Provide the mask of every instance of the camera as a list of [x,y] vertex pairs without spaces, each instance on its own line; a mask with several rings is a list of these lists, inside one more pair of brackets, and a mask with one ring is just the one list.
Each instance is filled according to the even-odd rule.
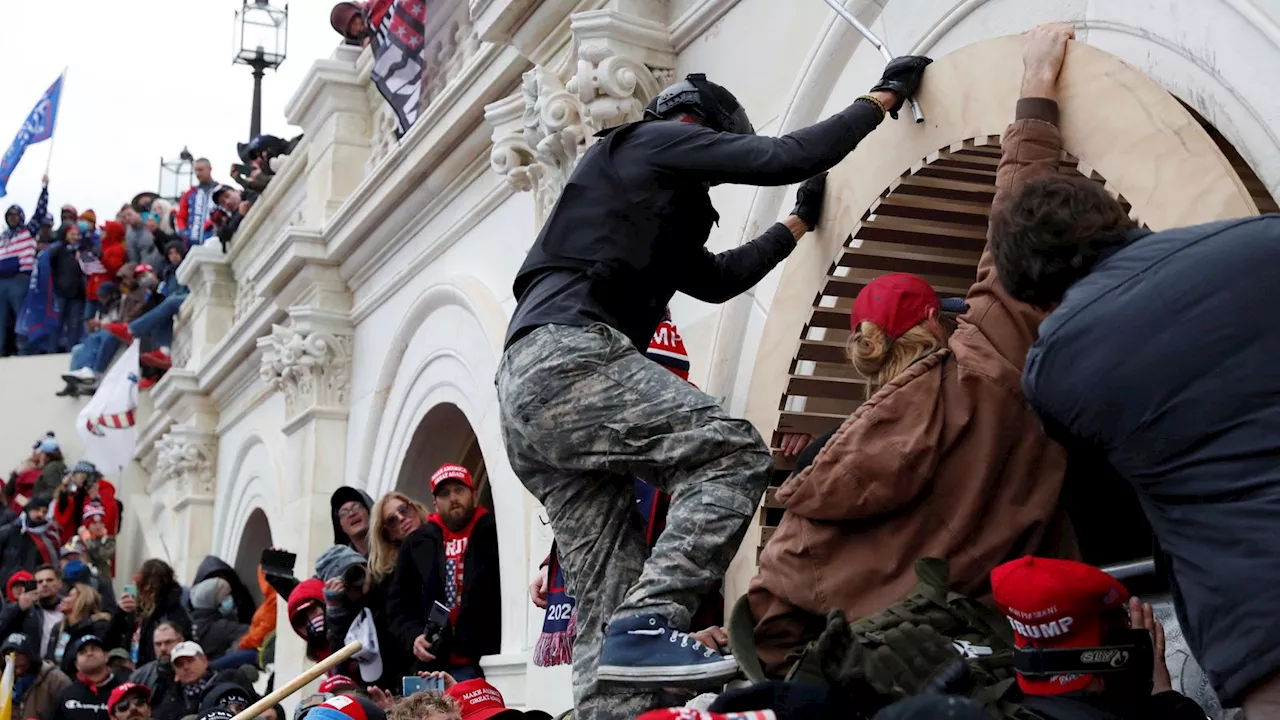
[[365,566],[361,565],[352,565],[345,569],[341,576],[342,581],[345,587],[349,591],[355,589],[362,590],[364,589],[367,576],[367,570]]

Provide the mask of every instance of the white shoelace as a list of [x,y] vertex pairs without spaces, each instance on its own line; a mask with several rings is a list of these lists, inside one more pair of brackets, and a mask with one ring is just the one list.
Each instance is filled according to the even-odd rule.
[[707,658],[713,657],[716,653],[714,650],[704,645],[689,633],[671,630],[670,642],[674,643],[679,642],[681,647],[687,648],[692,647],[695,651],[699,650],[703,650],[703,656]]

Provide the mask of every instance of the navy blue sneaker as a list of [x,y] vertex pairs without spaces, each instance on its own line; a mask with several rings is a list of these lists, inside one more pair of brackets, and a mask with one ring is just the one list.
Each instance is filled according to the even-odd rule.
[[687,633],[670,628],[666,619],[657,615],[641,615],[611,622],[606,631],[598,669],[598,680],[641,687],[705,689],[722,686],[739,674],[739,668],[732,656],[723,656],[699,642]]

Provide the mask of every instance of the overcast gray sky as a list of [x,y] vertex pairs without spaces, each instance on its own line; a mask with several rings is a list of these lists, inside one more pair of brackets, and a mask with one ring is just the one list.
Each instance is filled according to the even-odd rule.
[[[252,92],[251,69],[233,64],[233,16],[242,0],[0,0],[4,13],[4,40],[0,45],[0,155],[6,150],[34,104],[64,68],[68,67],[55,136],[50,178],[50,208],[56,220],[58,207],[67,203],[95,210],[100,223],[113,217],[120,206],[142,190],[157,190],[160,157],[175,158],[185,144],[194,155],[210,157],[217,179],[229,183],[229,167],[236,160],[235,143],[248,140]],[[286,122],[283,108],[315,59],[329,56],[340,39],[327,24],[331,3],[326,0],[293,0],[289,5],[288,58],[279,70],[264,78],[262,131],[288,138],[300,131]],[[30,215],[37,199],[50,141],[30,147],[8,183],[8,195],[0,201],[4,208],[17,202]],[[270,0],[281,8],[285,0]]]

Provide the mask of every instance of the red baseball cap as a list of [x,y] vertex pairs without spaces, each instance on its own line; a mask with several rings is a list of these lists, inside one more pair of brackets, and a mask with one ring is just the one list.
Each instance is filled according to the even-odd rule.
[[937,294],[930,285],[918,276],[906,273],[891,273],[875,278],[859,292],[851,311],[851,329],[856,333],[862,321],[870,321],[882,329],[890,338],[895,340],[927,318],[929,310],[940,311],[941,303]]
[[452,698],[458,703],[462,720],[489,720],[498,716],[505,718],[528,718],[532,720],[550,720],[551,716],[547,713],[540,711],[521,711],[507,708],[500,692],[484,679],[474,679],[458,683],[445,691],[446,695]]
[[[1014,629],[1016,647],[1053,648],[1100,647],[1103,633],[1102,615],[1106,611],[1123,607],[1130,597],[1128,591],[1119,581],[1097,568],[1080,562],[1027,556],[998,566],[991,573],[992,594],[996,605],[1007,617]],[[1094,678],[1092,674],[1027,677],[1018,674],[1019,685],[1025,693],[1035,695],[1055,695],[1083,690]]]
[[678,707],[648,711],[638,716],[636,720],[777,720],[777,714],[772,710],[761,710],[745,712],[735,712],[723,714],[689,708]]
[[109,713],[113,713],[116,706],[125,696],[136,691],[140,693],[146,700],[150,701],[152,693],[149,687],[140,683],[126,682],[113,689],[109,696],[107,707]]
[[443,483],[451,480],[460,482],[466,486],[473,489],[475,488],[470,472],[466,468],[456,464],[448,463],[443,465],[431,476],[430,483],[431,491],[433,495],[437,492],[438,487]]

